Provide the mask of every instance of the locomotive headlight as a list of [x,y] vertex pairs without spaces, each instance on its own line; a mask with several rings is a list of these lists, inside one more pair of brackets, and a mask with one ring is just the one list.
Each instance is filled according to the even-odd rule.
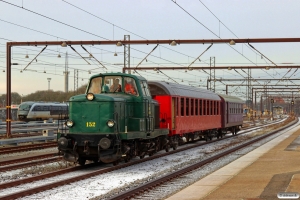
[[68,120],[67,122],[66,120],[66,126],[70,128],[71,127],[75,124],[74,123],[72,120]]
[[108,120],[107,123],[108,127],[110,127],[110,128],[114,126],[115,125],[115,121],[113,120]]
[[86,96],[87,99],[91,101],[94,99],[94,94],[92,93],[88,93]]

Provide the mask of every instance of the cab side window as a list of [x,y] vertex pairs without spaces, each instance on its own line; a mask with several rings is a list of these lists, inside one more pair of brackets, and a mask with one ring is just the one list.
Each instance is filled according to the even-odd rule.
[[142,90],[144,96],[151,96],[148,86],[147,82],[145,81],[140,81],[140,83]]
[[139,96],[135,81],[133,78],[125,77],[124,80],[125,87],[124,88],[125,93],[137,96]]

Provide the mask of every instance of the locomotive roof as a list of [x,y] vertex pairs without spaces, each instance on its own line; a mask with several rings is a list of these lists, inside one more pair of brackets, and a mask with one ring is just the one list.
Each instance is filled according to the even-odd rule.
[[223,94],[217,94],[225,100],[225,102],[240,103],[244,103],[246,102],[241,99],[237,97],[233,96],[231,96]]
[[150,89],[151,95],[164,95],[181,96],[198,98],[216,100],[220,100],[220,98],[217,94],[212,92],[205,89],[198,88],[179,84],[172,83],[161,81],[148,81],[148,84]]
[[136,78],[140,80],[146,80],[144,77],[131,74],[129,74],[118,72],[112,72],[110,73],[103,73],[97,74],[92,76],[91,78],[102,76],[124,76],[129,77]]

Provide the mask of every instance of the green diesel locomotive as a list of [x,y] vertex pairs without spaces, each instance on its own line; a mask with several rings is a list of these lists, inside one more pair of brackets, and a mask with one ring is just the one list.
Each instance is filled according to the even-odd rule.
[[62,129],[58,134],[58,148],[65,160],[72,162],[77,162],[81,165],[85,164],[86,160],[91,160],[95,162],[112,163],[117,164],[120,160],[128,161],[132,158],[137,156],[142,158],[146,155],[150,156],[156,152],[165,149],[168,151],[170,145],[168,139],[168,129],[163,129],[159,128],[160,124],[159,117],[159,106],[158,102],[152,99],[148,86],[147,80],[142,77],[129,74],[117,73],[106,73],[92,76],[86,89],[86,93],[71,97],[69,101],[69,119],[63,124],[69,128]]

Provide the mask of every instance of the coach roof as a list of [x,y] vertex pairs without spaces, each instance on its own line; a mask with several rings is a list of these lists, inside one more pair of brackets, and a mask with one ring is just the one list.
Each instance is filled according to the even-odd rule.
[[246,102],[241,99],[237,97],[233,96],[226,95],[222,94],[218,94],[219,96],[223,98],[225,102],[238,103],[244,103]]
[[208,91],[208,90],[195,87],[178,84],[160,81],[149,81],[148,84],[150,89],[151,95],[156,95],[161,96],[163,95],[180,96],[188,97],[205,99],[216,100],[221,100],[219,96],[211,91]]

